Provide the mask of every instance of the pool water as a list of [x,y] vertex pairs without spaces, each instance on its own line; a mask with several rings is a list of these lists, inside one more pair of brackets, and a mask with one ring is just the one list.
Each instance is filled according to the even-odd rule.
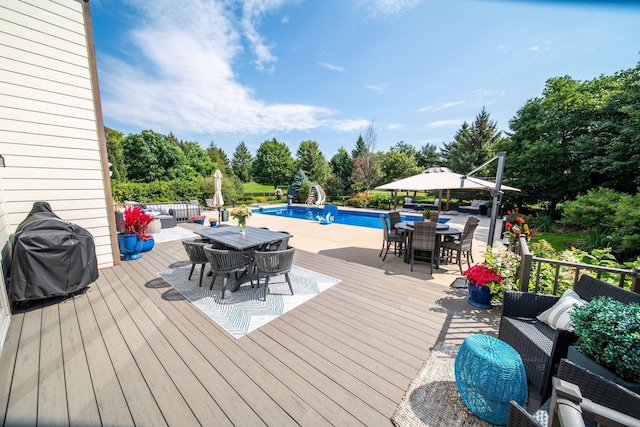
[[[268,215],[279,216],[313,221],[319,223],[323,215],[323,208],[293,206],[291,207],[274,207],[253,209],[253,212]],[[338,213],[333,220],[334,223],[372,228],[382,229],[382,225],[379,212],[368,212],[338,209]],[[401,213],[401,219],[404,221],[422,221],[422,215],[414,215]],[[450,220],[448,218],[440,218],[439,222],[444,223]]]

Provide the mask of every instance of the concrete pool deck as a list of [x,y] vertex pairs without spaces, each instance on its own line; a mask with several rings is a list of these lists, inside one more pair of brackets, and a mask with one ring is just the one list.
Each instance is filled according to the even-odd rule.
[[[429,274],[429,263],[414,263],[414,271],[410,272],[410,265],[403,262],[402,258],[393,254],[392,247],[384,262],[379,255],[382,244],[382,230],[364,227],[335,224],[324,225],[313,221],[255,213],[247,221],[249,226],[266,227],[276,231],[286,231],[294,236],[290,240],[290,245],[302,250],[384,270],[387,275],[406,275],[427,280],[431,283],[449,287],[456,279],[462,277],[457,264],[441,264],[439,269],[434,268],[433,275]],[[490,219],[485,216],[478,216],[480,223],[474,235],[472,254],[475,263],[483,261],[487,243],[487,237]],[[440,216],[450,218],[448,225],[462,229],[469,215],[456,212],[443,212]],[[500,237],[501,222],[497,221],[496,240]],[[227,224],[237,225],[236,220],[232,219]],[[207,216],[218,215],[208,211]],[[388,211],[373,211],[379,214]],[[463,262],[463,270],[468,267]]]

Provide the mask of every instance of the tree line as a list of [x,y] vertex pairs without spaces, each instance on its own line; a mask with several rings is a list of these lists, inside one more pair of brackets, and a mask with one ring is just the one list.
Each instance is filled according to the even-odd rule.
[[[106,128],[108,153],[113,182],[117,183],[200,182],[200,192],[206,193],[213,184],[209,182],[215,169],[220,169],[228,180],[223,191],[240,195],[243,182],[253,181],[276,188],[290,185],[300,170],[310,182],[320,184],[331,198],[370,190],[378,185],[416,174],[429,167],[446,166],[455,172],[466,173],[476,168],[500,151],[506,151],[505,183],[523,189],[512,202],[516,204],[543,204],[552,211],[562,202],[570,200],[592,188],[602,186],[635,195],[640,185],[640,65],[631,69],[585,81],[576,80],[566,76],[549,79],[541,96],[528,100],[509,122],[510,131],[502,133],[484,106],[472,123],[464,122],[453,138],[439,149],[433,143],[419,147],[400,141],[385,152],[377,150],[377,136],[374,121],[355,140],[351,151],[342,147],[331,157],[327,159],[316,140],[301,141],[294,157],[287,144],[274,138],[264,141],[253,156],[244,142],[239,142],[230,160],[224,151],[212,142],[206,150],[198,142],[178,140],[174,134],[163,135],[150,130],[125,136],[120,132]],[[495,176],[495,166],[491,164],[475,175]]]

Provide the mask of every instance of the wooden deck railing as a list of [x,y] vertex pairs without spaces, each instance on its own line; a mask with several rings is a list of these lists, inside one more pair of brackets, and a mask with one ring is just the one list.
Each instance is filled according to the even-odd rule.
[[600,279],[603,273],[619,274],[618,286],[622,287],[627,277],[631,277],[631,290],[640,294],[640,268],[630,269],[624,269],[601,266],[535,257],[529,250],[525,236],[520,236],[518,244],[518,250],[520,257],[520,268],[519,272],[520,290],[526,292],[529,288],[529,284],[531,277],[531,273],[535,265],[537,273],[535,279],[535,285],[534,290],[536,293],[539,289],[541,269],[542,264],[547,264],[555,266],[555,275],[553,285],[553,294],[557,293],[557,290],[561,267],[575,268],[573,283],[575,285],[580,277],[582,271],[591,271],[596,272],[596,277]]

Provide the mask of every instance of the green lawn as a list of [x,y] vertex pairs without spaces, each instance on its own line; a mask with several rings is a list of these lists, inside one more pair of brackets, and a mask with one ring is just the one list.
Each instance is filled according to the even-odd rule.
[[535,242],[543,239],[547,241],[556,251],[562,251],[569,248],[566,243],[576,242],[580,239],[581,235],[577,233],[558,233],[542,232],[537,234],[531,238],[531,242]]
[[[243,189],[245,193],[250,193],[269,192],[273,192],[274,190],[273,186],[269,185],[257,184],[259,183],[253,182],[249,182],[245,184],[244,185]],[[286,186],[280,186],[279,188],[283,189],[283,191],[284,191],[288,190]]]

